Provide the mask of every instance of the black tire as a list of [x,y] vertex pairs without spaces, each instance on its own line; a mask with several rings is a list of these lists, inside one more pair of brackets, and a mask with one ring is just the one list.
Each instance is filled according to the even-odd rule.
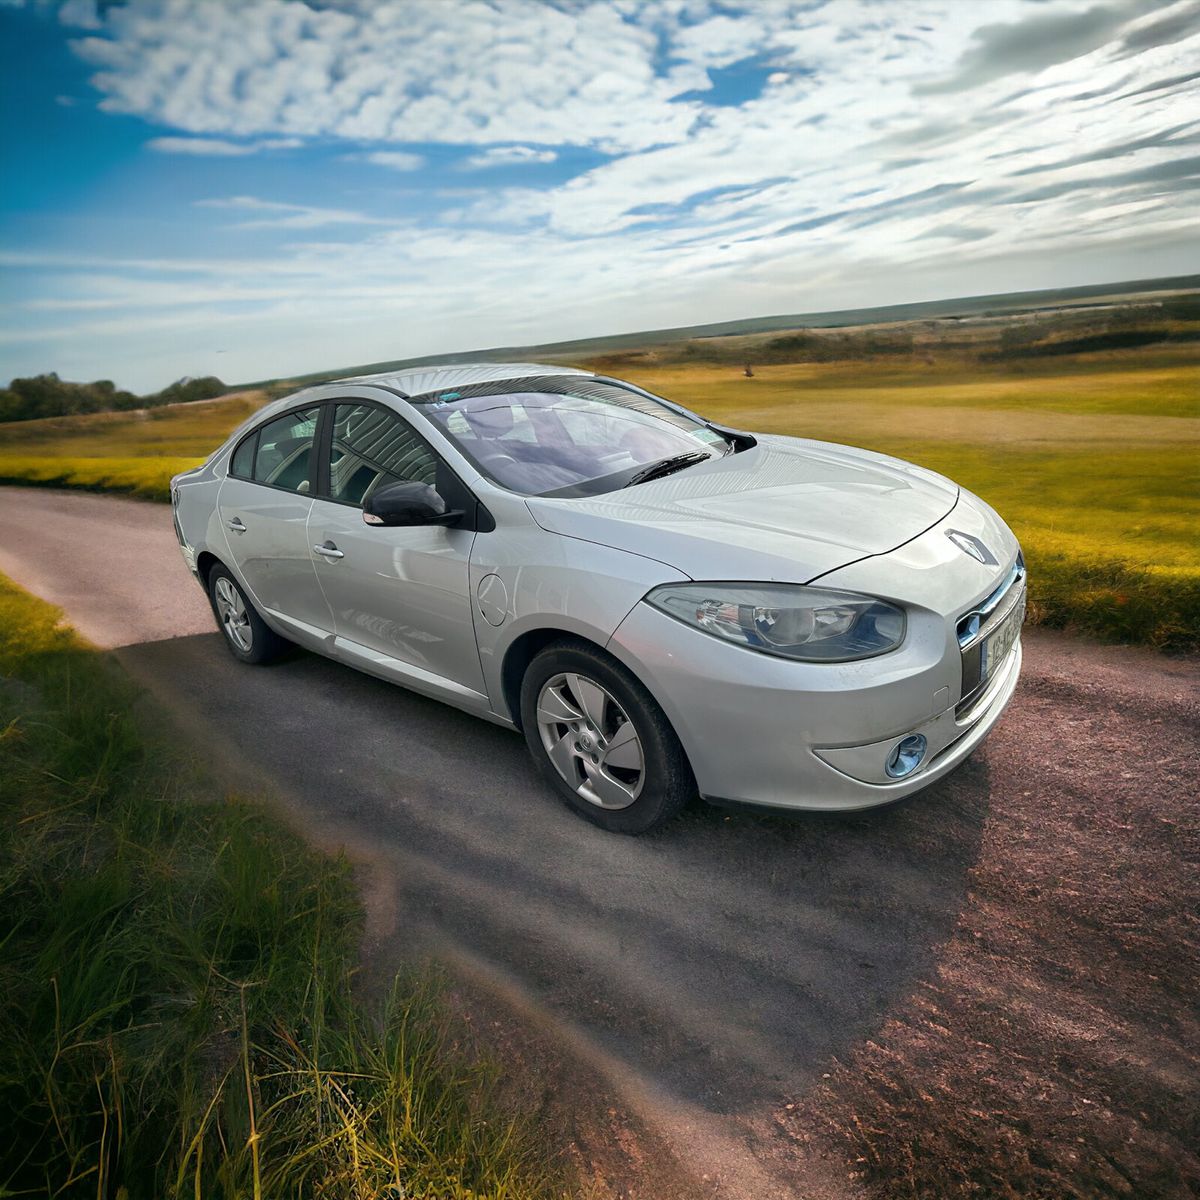
[[[613,833],[640,834],[660,827],[675,817],[696,792],[695,780],[683,748],[661,708],[637,678],[625,666],[594,645],[573,639],[551,644],[534,657],[523,678],[520,699],[522,726],[529,750],[543,777],[570,808],[591,822]],[[583,796],[564,777],[551,760],[538,717],[538,703],[544,687],[560,676],[578,675],[609,693],[607,712],[615,715],[615,729],[623,728],[622,716],[632,725],[640,743],[642,766],[638,794],[625,808],[605,808]],[[566,721],[546,736],[573,737],[571,724]],[[583,763],[579,763],[579,778],[584,780]],[[575,754],[570,764],[584,756]],[[637,773],[622,772],[628,779]]]
[[[239,583],[225,566],[218,564],[211,569],[208,578],[208,592],[215,619],[228,649],[240,662],[253,665],[266,664],[279,657],[291,644],[266,625]],[[240,645],[223,620],[221,592],[225,586],[232,588],[243,605],[246,620],[244,634],[249,646]]]

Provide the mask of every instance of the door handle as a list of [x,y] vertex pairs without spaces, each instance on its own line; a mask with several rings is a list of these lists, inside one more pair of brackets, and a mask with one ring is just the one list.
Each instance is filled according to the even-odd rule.
[[226,522],[228,527],[232,531],[239,533],[244,533],[247,527],[244,525],[239,517],[236,517]]
[[314,552],[330,559],[340,559],[344,557],[344,552],[340,551],[330,540],[325,543],[313,546]]

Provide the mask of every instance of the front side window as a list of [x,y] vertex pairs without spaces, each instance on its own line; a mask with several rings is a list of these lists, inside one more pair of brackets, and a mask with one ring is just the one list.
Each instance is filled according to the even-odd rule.
[[649,466],[674,458],[699,460],[728,452],[732,445],[710,426],[659,401],[613,383],[584,376],[550,376],[462,387],[453,391],[429,393],[411,399],[468,459],[499,485],[526,495],[590,495],[627,485]]
[[319,407],[314,407],[289,413],[262,426],[258,434],[253,476],[254,481],[303,494],[309,492],[309,482]]
[[360,506],[370,494],[379,488],[396,482],[414,481],[436,486],[437,456],[399,415],[370,404],[339,404],[335,406],[330,459],[328,497]]

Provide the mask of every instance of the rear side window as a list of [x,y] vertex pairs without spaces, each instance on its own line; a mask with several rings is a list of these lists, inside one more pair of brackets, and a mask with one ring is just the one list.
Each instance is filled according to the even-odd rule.
[[252,478],[253,466],[257,435],[257,430],[244,438],[235,450],[231,460],[230,473],[235,476],[246,479]]
[[303,494],[308,494],[319,406],[290,413],[261,427],[258,434],[253,476],[255,481]]

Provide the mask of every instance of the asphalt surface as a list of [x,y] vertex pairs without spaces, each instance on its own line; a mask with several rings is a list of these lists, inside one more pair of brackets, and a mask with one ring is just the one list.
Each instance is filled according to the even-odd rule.
[[[527,1004],[594,1064],[695,1172],[697,1194],[734,1197],[833,1194],[819,1164],[777,1139],[771,1115],[783,1097],[798,1095],[879,1027],[887,1012],[929,975],[959,919],[991,810],[1008,793],[1042,787],[1080,715],[1110,694],[1123,698],[1131,745],[1193,733],[1180,727],[1180,696],[1197,696],[1196,668],[1137,650],[1109,650],[1032,630],[1026,634],[1026,681],[1051,682],[1062,699],[1052,708],[1028,703],[1026,682],[990,741],[956,773],[908,803],[854,816],[762,817],[699,807],[657,835],[636,839],[605,834],[572,816],[537,779],[520,736],[299,650],[268,669],[241,667],[224,649],[204,597],[182,564],[166,506],[86,494],[0,488],[0,571],[63,608],[84,636],[116,651],[123,664],[216,760],[255,768],[302,824],[373,859],[372,936],[387,956],[432,951]],[[1104,804],[1103,780],[1089,775],[1097,804]]]

